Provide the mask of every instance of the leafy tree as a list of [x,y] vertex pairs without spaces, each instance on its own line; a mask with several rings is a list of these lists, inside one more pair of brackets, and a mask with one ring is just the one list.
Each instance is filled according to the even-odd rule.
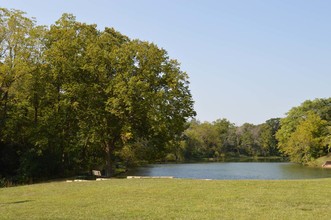
[[[306,101],[299,106],[293,108],[287,113],[287,117],[281,119],[281,127],[275,136],[279,142],[278,146],[281,151],[289,155],[293,161],[305,163],[312,159],[324,154],[325,155],[327,150],[325,142],[325,138],[327,137],[327,132],[324,132],[326,126],[330,125],[331,103],[331,98],[327,99],[316,99],[312,101]],[[308,138],[305,140],[299,140],[301,135],[302,138]],[[324,141],[317,141],[317,139],[324,139]],[[301,143],[301,147],[297,145]],[[304,143],[301,141],[307,141]]]
[[[158,49],[155,45],[145,42],[133,41],[123,45],[122,50],[116,53],[117,62],[114,68],[121,70],[121,74],[115,74],[113,79],[108,86],[107,92],[113,94],[108,98],[106,109],[118,120],[120,127],[115,128],[112,137],[117,137],[118,141],[121,145],[130,144],[137,138],[148,139],[151,147],[165,147],[165,143],[178,137],[185,128],[185,123],[187,118],[194,115],[192,108],[192,103],[187,85],[188,82],[186,74],[180,71],[178,63],[173,60],[169,60],[165,51]],[[107,148],[115,148],[114,144],[110,141]]]
[[189,127],[184,133],[185,135],[183,148],[185,153],[185,159],[191,159],[214,158],[219,159],[219,157],[239,156],[243,155],[250,156],[257,156],[261,155],[268,156],[276,156],[280,154],[277,148],[277,141],[274,136],[279,128],[279,119],[271,119],[261,125],[255,125],[246,123],[239,127],[237,127],[226,119],[219,119],[211,123],[206,122],[202,123],[192,120]]
[[[161,158],[181,140],[181,136],[186,127],[186,120],[195,115],[192,98],[188,86],[189,82],[186,73],[181,70],[178,62],[169,58],[166,51],[151,43],[130,39],[111,28],[100,31],[93,25],[77,22],[73,15],[65,14],[49,28],[36,26],[34,20],[25,17],[23,11],[0,9],[0,123],[0,151],[18,158],[20,173],[25,176],[54,175],[68,171],[82,170],[102,165],[106,160],[107,176],[112,175],[115,159],[133,160],[137,158],[141,159]],[[5,161],[1,156],[1,164]]]
[[44,55],[45,63],[45,72],[44,76],[47,82],[44,86],[46,91],[46,95],[43,99],[43,103],[44,110],[42,120],[40,124],[41,131],[39,137],[38,144],[41,148],[52,149],[52,153],[57,158],[58,164],[63,169],[68,169],[73,166],[81,167],[81,169],[88,168],[90,164],[95,164],[90,160],[98,154],[95,148],[87,149],[88,144],[85,138],[79,135],[81,131],[80,125],[81,121],[85,121],[89,118],[82,118],[81,111],[87,110],[84,105],[92,95],[88,94],[96,92],[88,88],[98,83],[93,81],[93,76],[86,70],[89,63],[87,54],[89,49],[94,42],[98,35],[95,25],[89,25],[82,23],[76,21],[74,16],[69,14],[64,14],[55,24],[51,26],[45,37],[45,45],[46,49]]
[[323,144],[326,146],[327,146],[328,149],[327,150],[328,153],[330,153],[331,145],[331,126],[328,126],[327,129],[327,135],[325,136]]
[[292,134],[287,145],[282,148],[283,152],[290,156],[292,161],[306,164],[313,159],[325,155],[325,147],[323,144],[323,139],[326,133],[326,129],[327,121],[323,120],[315,113],[312,112],[308,114],[306,119],[300,122],[296,129]]
[[31,76],[32,69],[31,60],[31,48],[34,48],[34,42],[31,33],[35,25],[35,21],[25,17],[23,12],[16,10],[8,10],[0,7],[0,124],[0,137],[2,142],[17,142],[24,141],[24,133],[21,129],[28,121],[26,111],[26,100],[20,100],[25,93],[20,93],[19,89],[25,86],[25,82],[27,82]]
[[206,158],[219,157],[220,139],[219,135],[217,132],[216,127],[211,124],[207,122],[201,123],[196,121],[192,121],[189,128],[185,132],[185,139],[187,144],[186,148],[185,159],[199,159]]
[[231,152],[233,148],[234,148],[236,144],[235,125],[226,119],[219,119],[214,122],[213,123],[213,124],[217,130],[220,140],[220,146],[219,153],[225,156],[225,154],[229,151]]
[[271,119],[266,121],[266,123],[262,124],[260,128],[259,141],[261,148],[262,153],[264,156],[277,155],[278,151],[277,148],[278,144],[277,140],[275,136],[277,131],[278,131],[280,124],[280,119],[278,118],[274,118],[276,119]]
[[[34,20],[24,17],[25,13],[17,10],[9,10],[1,8],[0,13],[0,112],[0,144],[3,148],[4,152],[11,152],[3,154],[3,161],[8,161],[9,157],[12,161],[16,161],[15,170],[11,170],[11,174],[17,174],[26,175],[26,169],[22,168],[23,161],[26,161],[24,157],[32,151],[33,147],[31,141],[36,133],[35,127],[37,122],[41,84],[40,76],[41,72],[43,44],[42,39],[45,32],[44,27],[36,26]],[[9,163],[3,165],[10,167]]]
[[237,133],[239,140],[239,146],[238,146],[241,152],[242,153],[247,155],[254,156],[259,155],[259,142],[258,144],[259,127],[252,124],[246,123],[237,129]]

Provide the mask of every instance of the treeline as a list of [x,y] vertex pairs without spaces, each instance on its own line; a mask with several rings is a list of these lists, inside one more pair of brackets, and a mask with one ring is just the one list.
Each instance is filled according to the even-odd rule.
[[181,71],[179,63],[175,60],[169,58],[165,50],[159,48],[154,44],[137,40],[132,40],[111,28],[105,28],[102,32],[94,25],[78,22],[73,15],[65,14],[50,27],[36,25],[36,21],[26,17],[22,11],[2,9],[0,11],[0,178],[11,178],[19,182],[23,182],[38,178],[47,178],[73,175],[86,170],[97,169],[103,170],[105,175],[110,176],[114,175],[114,169],[119,162],[130,163],[139,160],[151,161],[155,158],[163,158],[172,146],[178,143],[182,133],[185,129],[187,120],[195,115],[192,98],[188,86],[188,78],[185,72]]
[[177,160],[191,160],[204,159],[221,160],[227,157],[255,156],[277,156],[288,157],[291,161],[303,164],[308,164],[318,158],[329,154],[331,149],[331,98],[323,99],[307,100],[299,106],[291,109],[284,118],[278,118],[267,120],[264,124],[256,125],[246,123],[241,126],[236,126],[226,119],[220,119],[211,123],[207,122],[202,123],[194,120],[189,123],[189,128],[184,132],[182,144],[168,157]]
[[18,182],[24,182],[34,179],[68,176],[93,169],[102,170],[106,176],[113,176],[116,166],[129,166],[140,162],[201,160],[207,158],[218,160],[227,157],[250,156],[289,156],[292,161],[305,164],[329,153],[331,146],[331,99],[319,99],[304,102],[301,106],[292,108],[284,119],[271,119],[260,125],[245,124],[238,127],[224,118],[211,123],[191,120],[195,115],[187,74],[181,70],[178,61],[169,58],[166,51],[153,44],[138,40],[132,40],[111,28],[106,28],[101,32],[96,26],[78,22],[73,15],[65,14],[50,27],[36,25],[36,21],[26,17],[22,11],[2,9],[0,11],[0,185],[3,178]]
[[189,123],[189,128],[184,132],[181,147],[177,150],[177,154],[175,157],[184,160],[197,160],[201,159],[218,160],[223,160],[224,158],[246,156],[255,157],[260,156],[262,157],[277,156],[281,155],[277,147],[278,142],[275,136],[280,126],[280,119],[277,118],[271,119],[260,125],[255,125],[246,123],[241,126],[237,126],[226,119],[220,119],[213,122],[201,122],[194,120]]

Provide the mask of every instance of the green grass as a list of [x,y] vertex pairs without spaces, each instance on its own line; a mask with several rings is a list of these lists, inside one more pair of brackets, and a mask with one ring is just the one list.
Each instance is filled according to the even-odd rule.
[[259,180],[218,181],[171,179],[112,179],[107,181],[74,182],[70,183],[64,182],[58,182],[23,186],[0,189],[0,219],[301,219],[331,219],[330,205],[331,201],[331,179],[263,181]]

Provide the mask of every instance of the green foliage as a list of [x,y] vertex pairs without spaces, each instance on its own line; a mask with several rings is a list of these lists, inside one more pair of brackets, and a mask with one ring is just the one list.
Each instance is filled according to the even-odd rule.
[[283,152],[290,156],[293,161],[303,163],[307,163],[313,159],[325,155],[323,141],[324,137],[326,133],[326,127],[327,121],[323,120],[316,114],[312,112],[308,114],[307,118],[299,123],[295,131],[291,135],[288,141],[287,145],[283,145]]
[[278,154],[278,142],[276,138],[276,132],[279,130],[280,126],[280,119],[278,118],[274,118],[276,119],[271,119],[262,124],[260,128],[260,132],[259,141],[263,155],[265,156],[276,155]]
[[281,129],[277,132],[276,136],[279,142],[279,149],[290,157],[293,161],[305,164],[318,157],[326,155],[328,152],[330,130],[327,129],[331,122],[330,118],[331,112],[331,98],[327,99],[317,99],[313,101],[306,101],[298,107],[294,107],[288,112],[286,117],[281,120]]
[[214,158],[218,158],[221,153],[220,137],[215,126],[208,122],[202,123],[196,121],[192,121],[189,128],[184,132],[185,138],[185,145],[186,143],[184,154],[184,158],[189,159]]
[[36,26],[35,21],[25,17],[23,11],[0,9],[0,46],[1,50],[0,63],[0,143],[7,148],[13,145],[21,147],[14,154],[19,164],[16,174],[25,177],[55,176],[92,168],[105,169],[108,176],[112,175],[115,161],[124,160],[130,163],[140,159],[152,159],[163,157],[168,146],[180,140],[181,134],[186,127],[186,120],[195,115],[192,98],[188,86],[189,82],[186,73],[181,70],[178,62],[169,58],[166,51],[151,43],[131,39],[110,28],[100,31],[93,25],[78,22],[72,14],[63,14],[61,18],[49,27]]
[[279,128],[279,119],[271,119],[260,125],[255,125],[246,123],[243,125],[238,127],[225,119],[219,119],[212,123],[205,122],[201,123],[194,120],[189,123],[189,128],[184,133],[184,140],[182,143],[182,158],[188,160],[192,160],[207,158],[217,160],[226,157],[251,156],[279,156],[280,154],[277,148],[277,141],[275,137],[275,134]]
[[101,32],[96,26],[78,22],[72,14],[65,14],[50,27],[37,26],[35,20],[26,17],[24,12],[0,8],[0,177],[14,177],[19,181],[69,175],[92,169],[104,170],[109,177],[113,174],[116,161],[132,166],[140,161],[175,160],[175,161],[208,158],[219,160],[226,156],[271,156],[279,154],[276,146],[295,161],[306,163],[312,159],[326,154],[331,148],[330,128],[331,112],[330,98],[304,102],[301,106],[291,109],[287,117],[281,120],[281,128],[279,131],[279,119],[272,119],[261,125],[244,124],[239,128],[224,118],[211,123],[203,123],[193,120],[187,124],[187,120],[195,116],[187,74],[181,70],[179,62],[170,58],[165,50],[152,43],[138,40],[132,40],[111,28],[106,28]]

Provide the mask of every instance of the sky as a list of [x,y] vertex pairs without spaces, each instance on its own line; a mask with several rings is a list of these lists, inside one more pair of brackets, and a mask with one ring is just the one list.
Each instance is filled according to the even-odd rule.
[[190,88],[194,101],[198,120],[211,122],[224,117],[237,125],[246,123],[260,124],[271,118],[282,117],[293,107],[297,106],[306,100],[331,97],[331,1],[322,0],[178,0],[68,0],[46,1],[42,0],[0,0],[0,6],[9,9],[17,9],[26,12],[28,17],[35,17],[39,25],[50,25],[60,18],[63,13],[71,13],[76,16],[76,21],[97,24],[100,31],[107,27],[112,27],[131,38],[152,42],[168,51],[169,57],[178,60],[181,64],[181,69],[189,75]]

